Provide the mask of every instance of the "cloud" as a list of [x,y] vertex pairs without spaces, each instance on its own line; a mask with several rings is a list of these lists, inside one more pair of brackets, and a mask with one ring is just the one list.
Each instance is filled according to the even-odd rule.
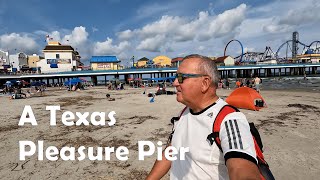
[[[79,27],[75,27],[72,31],[67,29],[61,29],[58,31],[47,32],[46,35],[47,33],[51,39],[52,37],[53,41],[57,41],[61,43],[61,44],[65,44],[70,45],[80,53],[80,55],[83,59],[87,59],[91,56],[92,52],[92,42],[87,38],[89,38],[89,34],[86,30],[86,28],[82,26],[77,26]],[[36,33],[41,34],[45,33],[44,32],[44,31],[36,31]]]
[[199,46],[198,49],[200,51],[202,51],[206,49],[204,46]]
[[283,9],[279,12],[278,13],[273,15],[272,20],[271,22],[267,23],[263,26],[263,30],[266,32],[271,33],[276,33],[291,32],[298,28],[303,26],[307,24],[312,24],[316,23],[320,21],[320,14],[318,13],[319,7],[320,9],[320,4],[315,1],[311,0],[306,0],[306,2],[292,1],[285,1],[280,4],[277,2],[273,3],[267,7],[265,8],[269,11],[276,11],[271,7],[282,6],[287,7],[288,11],[283,11]]
[[312,5],[306,2],[307,6],[289,10],[287,14],[279,19],[279,23],[280,25],[284,24],[289,25],[298,25],[310,23],[318,23],[320,20],[320,12],[319,14],[320,4],[318,3],[312,3]]
[[233,9],[229,10],[226,11],[220,14],[215,18],[209,22],[209,28],[204,30],[199,34],[198,38],[200,41],[204,41],[213,38],[219,38],[225,36],[230,36],[230,34],[235,34],[236,30],[241,24],[245,19],[245,13],[248,7],[244,4],[242,4],[237,7]]
[[[69,44],[78,50],[83,60],[93,55],[115,55],[120,59],[128,59],[134,55],[136,58],[145,56],[151,58],[160,54],[164,54],[174,57],[181,55],[186,55],[192,53],[200,53],[206,55],[222,56],[225,45],[232,39],[237,39],[243,43],[244,47],[248,47],[247,51],[264,51],[265,46],[270,46],[275,49],[284,42],[290,39],[292,31],[298,31],[303,42],[311,42],[317,38],[317,32],[319,28],[320,14],[316,12],[320,7],[318,2],[311,0],[300,1],[296,0],[290,1],[273,1],[266,3],[242,4],[238,4],[228,10],[222,9],[218,7],[229,7],[238,2],[228,3],[221,1],[207,4],[207,8],[198,10],[194,14],[196,8],[191,9],[189,4],[181,8],[181,1],[175,1],[165,5],[150,3],[145,3],[136,10],[137,15],[120,22],[128,26],[133,25],[135,28],[126,28],[105,39],[92,39],[103,34],[110,34],[110,32],[103,32],[92,26],[87,27],[79,26],[72,29],[57,29],[54,31],[35,31],[31,34],[23,32],[2,35],[0,41],[0,49],[15,48],[15,47],[29,51],[39,51],[44,47],[45,43],[43,42],[45,35],[49,34],[53,39],[64,44]],[[235,43],[234,48],[228,46],[228,53],[239,55],[239,46]],[[95,32],[94,38],[89,36]],[[4,41],[10,37],[12,39]],[[193,10],[188,11],[188,8]]]
[[137,30],[141,38],[148,38],[153,37],[157,35],[168,35],[176,31],[176,29],[184,23],[184,21],[183,19],[179,17],[167,16],[162,16],[161,19],[150,24],[148,24],[141,29],[139,30]]
[[121,31],[123,32],[118,32],[117,35],[120,40],[128,40],[132,38],[134,36],[134,32],[132,32],[132,31],[128,29],[129,30]]
[[156,4],[158,3],[152,4],[147,4],[143,6],[142,6],[136,11],[137,15],[135,18],[138,19],[143,19],[153,17],[157,15],[160,15],[165,13],[166,12],[172,11],[174,9],[176,10],[174,2],[171,2],[166,5],[162,4]]
[[239,33],[239,27],[244,20],[247,7],[244,3],[237,7],[226,11],[216,16],[215,15],[211,15],[206,11],[200,11],[197,16],[193,18],[189,17],[164,15],[158,20],[149,23],[140,28],[134,29],[129,29],[117,33],[117,37],[121,40],[130,41],[137,50],[141,50],[147,52],[172,52],[175,46],[183,44],[189,46],[185,42],[206,41],[217,38],[224,38],[228,40]]
[[244,53],[249,52],[254,52],[255,48],[245,47],[244,49]]
[[263,27],[263,29],[265,32],[272,33],[280,33],[291,32],[295,29],[291,26],[286,24],[279,24],[279,22],[275,22],[270,23],[270,24]]
[[56,31],[51,32],[49,35],[51,39],[52,37],[54,41],[58,41],[61,42],[60,32]]
[[28,54],[39,53],[39,46],[34,39],[27,34],[22,34],[12,33],[10,34],[4,34],[0,36],[0,49],[8,50],[12,52],[10,53],[17,52],[24,52]]
[[137,50],[142,50],[154,52],[160,52],[162,46],[163,48],[166,43],[166,39],[165,35],[161,35],[159,34],[154,37],[145,39],[146,40],[140,41],[142,42],[138,45]]
[[99,31],[99,29],[95,27],[92,27],[92,31],[93,33]]
[[193,40],[197,35],[197,33],[202,31],[204,27],[205,29],[207,24],[209,20],[210,21],[208,12],[199,12],[198,18],[194,20],[176,27],[177,28],[177,32],[175,33],[173,38],[178,42],[181,42]]
[[108,37],[106,41],[102,42],[96,42],[94,45],[93,50],[93,54],[96,55],[116,55],[120,54],[130,47],[130,43],[127,41],[120,42],[118,45],[114,45],[112,39]]
[[86,28],[82,26],[78,27],[75,27],[71,34],[65,35],[63,39],[62,38],[62,43],[70,44],[74,46],[81,46],[85,44],[88,38],[88,32],[86,32]]

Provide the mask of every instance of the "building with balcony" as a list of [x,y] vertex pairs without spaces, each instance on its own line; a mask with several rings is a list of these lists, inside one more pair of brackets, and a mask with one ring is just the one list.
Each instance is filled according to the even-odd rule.
[[58,42],[53,41],[49,41],[48,45],[43,49],[44,57],[44,58],[37,62],[37,66],[41,68],[41,72],[44,73],[50,73],[63,72],[74,71],[78,69],[78,67],[83,65],[80,60],[81,56],[80,58],[79,52],[75,51],[73,47],[69,45],[62,45]]

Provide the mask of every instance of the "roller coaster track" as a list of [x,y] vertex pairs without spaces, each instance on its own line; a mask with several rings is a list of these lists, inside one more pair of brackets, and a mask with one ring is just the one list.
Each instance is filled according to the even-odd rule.
[[[288,50],[289,48],[291,52],[292,51],[292,47],[290,46],[290,43],[294,42],[293,41],[293,40],[289,40],[280,45],[278,49],[275,54],[276,59],[279,63],[280,62],[284,60],[288,60],[288,55],[287,57]],[[309,50],[310,51],[319,53],[320,51],[320,47],[319,45],[319,47],[317,47],[318,43],[320,45],[320,44],[320,41],[314,41],[312,42],[308,45],[307,45],[304,43],[300,41],[297,41],[295,42],[303,46],[303,50],[301,51],[306,52]],[[287,46],[286,53],[286,57],[284,58],[280,58],[279,55],[280,50],[285,46],[286,44]],[[314,49],[312,48],[315,43],[316,47]]]
[[230,40],[225,47],[224,52],[224,56],[226,56],[226,51],[228,46],[231,42],[235,41],[239,43],[241,47],[241,53],[240,57],[241,55],[239,62],[242,62],[242,60],[244,53],[243,46],[241,42],[239,40],[233,39],[234,40]]

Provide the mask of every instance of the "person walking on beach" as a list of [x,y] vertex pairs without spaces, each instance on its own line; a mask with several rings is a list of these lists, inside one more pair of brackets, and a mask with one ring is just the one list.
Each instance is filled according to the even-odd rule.
[[255,87],[257,92],[260,93],[260,88],[261,80],[257,75],[256,78],[254,80]]
[[237,88],[241,87],[241,83],[240,80],[237,80],[236,83],[236,88]]
[[226,89],[230,89],[230,83],[228,77],[225,82],[226,88]]
[[169,144],[177,149],[184,147],[189,147],[189,151],[185,155],[185,160],[180,160],[180,151],[176,156],[178,160],[172,161],[167,160],[164,155],[162,160],[157,160],[146,179],[148,180],[161,179],[170,169],[170,179],[174,180],[181,179],[217,179],[221,180],[226,179],[260,179],[253,139],[250,132],[250,128],[245,116],[240,112],[234,112],[225,117],[221,124],[220,131],[220,135],[222,152],[214,142],[211,146],[207,141],[207,137],[212,131],[213,122],[221,108],[228,104],[216,95],[219,79],[217,68],[215,64],[210,58],[195,54],[184,57],[182,62],[177,71],[176,78],[173,84],[177,90],[177,101],[187,106],[182,112],[179,120],[175,122],[171,143]]
[[250,79],[248,78],[246,82],[246,86],[249,87],[250,87]]

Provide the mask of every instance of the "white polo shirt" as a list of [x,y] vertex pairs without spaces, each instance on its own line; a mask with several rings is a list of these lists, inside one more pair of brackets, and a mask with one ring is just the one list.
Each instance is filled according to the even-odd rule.
[[[188,179],[192,180],[199,179],[203,180],[210,179],[216,179],[218,180],[229,179],[227,168],[225,164],[226,160],[230,158],[243,158],[251,161],[257,163],[253,139],[251,134],[249,125],[244,114],[240,112],[235,112],[227,115],[221,124],[219,136],[221,141],[222,153],[215,143],[211,144],[207,141],[207,137],[212,131],[213,124],[216,117],[221,108],[228,103],[219,98],[216,102],[198,113],[194,113],[188,107],[183,113],[179,121],[176,121],[174,125],[174,132],[171,144],[179,150],[182,147],[189,147],[189,152],[186,153],[185,160],[178,160],[172,161],[170,175],[170,179],[174,180],[179,179]],[[176,157],[180,157],[179,153]]]

